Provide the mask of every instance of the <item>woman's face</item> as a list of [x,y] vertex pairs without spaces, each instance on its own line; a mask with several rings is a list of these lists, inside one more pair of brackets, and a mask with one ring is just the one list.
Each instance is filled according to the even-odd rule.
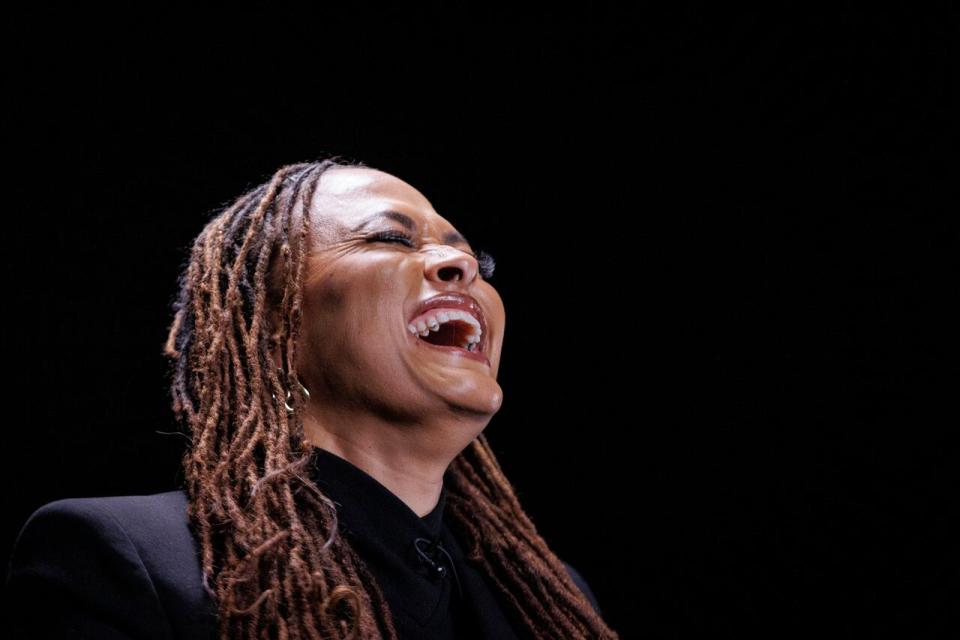
[[[495,288],[481,277],[472,250],[452,224],[438,214],[421,192],[394,176],[369,168],[334,168],[323,174],[311,207],[312,238],[305,264],[301,342],[298,356],[300,375],[317,406],[326,411],[371,411],[393,422],[425,423],[435,414],[454,411],[464,415],[493,415],[502,404],[502,391],[496,380],[505,325],[505,306]],[[409,235],[412,246],[407,246],[401,235]],[[421,337],[421,325],[430,333]]]

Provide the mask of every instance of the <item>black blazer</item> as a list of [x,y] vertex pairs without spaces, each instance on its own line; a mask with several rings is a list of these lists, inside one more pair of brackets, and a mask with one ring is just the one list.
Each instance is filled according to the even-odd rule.
[[[216,636],[216,610],[212,599],[203,588],[199,549],[188,528],[186,491],[182,490],[139,496],[118,496],[62,499],[43,505],[31,515],[19,533],[8,568],[4,598],[7,621],[3,628],[12,630],[11,638],[184,639],[213,640]],[[568,573],[600,614],[595,595],[577,570],[564,561]]]

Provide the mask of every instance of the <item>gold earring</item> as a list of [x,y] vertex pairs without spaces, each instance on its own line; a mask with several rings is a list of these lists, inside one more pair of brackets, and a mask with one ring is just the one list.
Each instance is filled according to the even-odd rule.
[[[287,411],[291,414],[295,412],[295,407],[290,404],[292,397],[292,393],[287,389],[284,404]],[[310,394],[307,388],[298,380],[298,384],[303,393],[309,401]],[[282,368],[278,367],[277,369],[282,381],[284,379],[285,375]],[[271,393],[272,397],[276,400],[276,394]]]

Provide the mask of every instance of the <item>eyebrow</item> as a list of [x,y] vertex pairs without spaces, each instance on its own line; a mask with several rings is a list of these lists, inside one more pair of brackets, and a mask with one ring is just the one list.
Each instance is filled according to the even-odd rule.
[[[357,232],[373,221],[384,218],[390,219],[399,223],[411,232],[415,230],[417,226],[414,220],[406,214],[393,210],[385,210],[372,215],[366,219],[353,229],[353,232]],[[460,233],[456,231],[450,231],[445,234],[442,239],[444,243],[451,244],[462,243],[471,246],[470,242]]]

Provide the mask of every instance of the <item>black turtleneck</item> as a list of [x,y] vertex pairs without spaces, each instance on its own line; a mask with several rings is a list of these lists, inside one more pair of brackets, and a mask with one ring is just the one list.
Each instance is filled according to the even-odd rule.
[[507,640],[527,637],[516,621],[511,622],[500,596],[484,576],[465,560],[464,551],[444,522],[444,511],[447,493],[447,475],[436,507],[423,517],[418,516],[409,506],[377,480],[345,459],[324,449],[316,448],[310,469],[313,480],[337,504],[339,528],[376,578],[383,591],[393,616],[395,626],[401,640],[461,639],[470,638]]

